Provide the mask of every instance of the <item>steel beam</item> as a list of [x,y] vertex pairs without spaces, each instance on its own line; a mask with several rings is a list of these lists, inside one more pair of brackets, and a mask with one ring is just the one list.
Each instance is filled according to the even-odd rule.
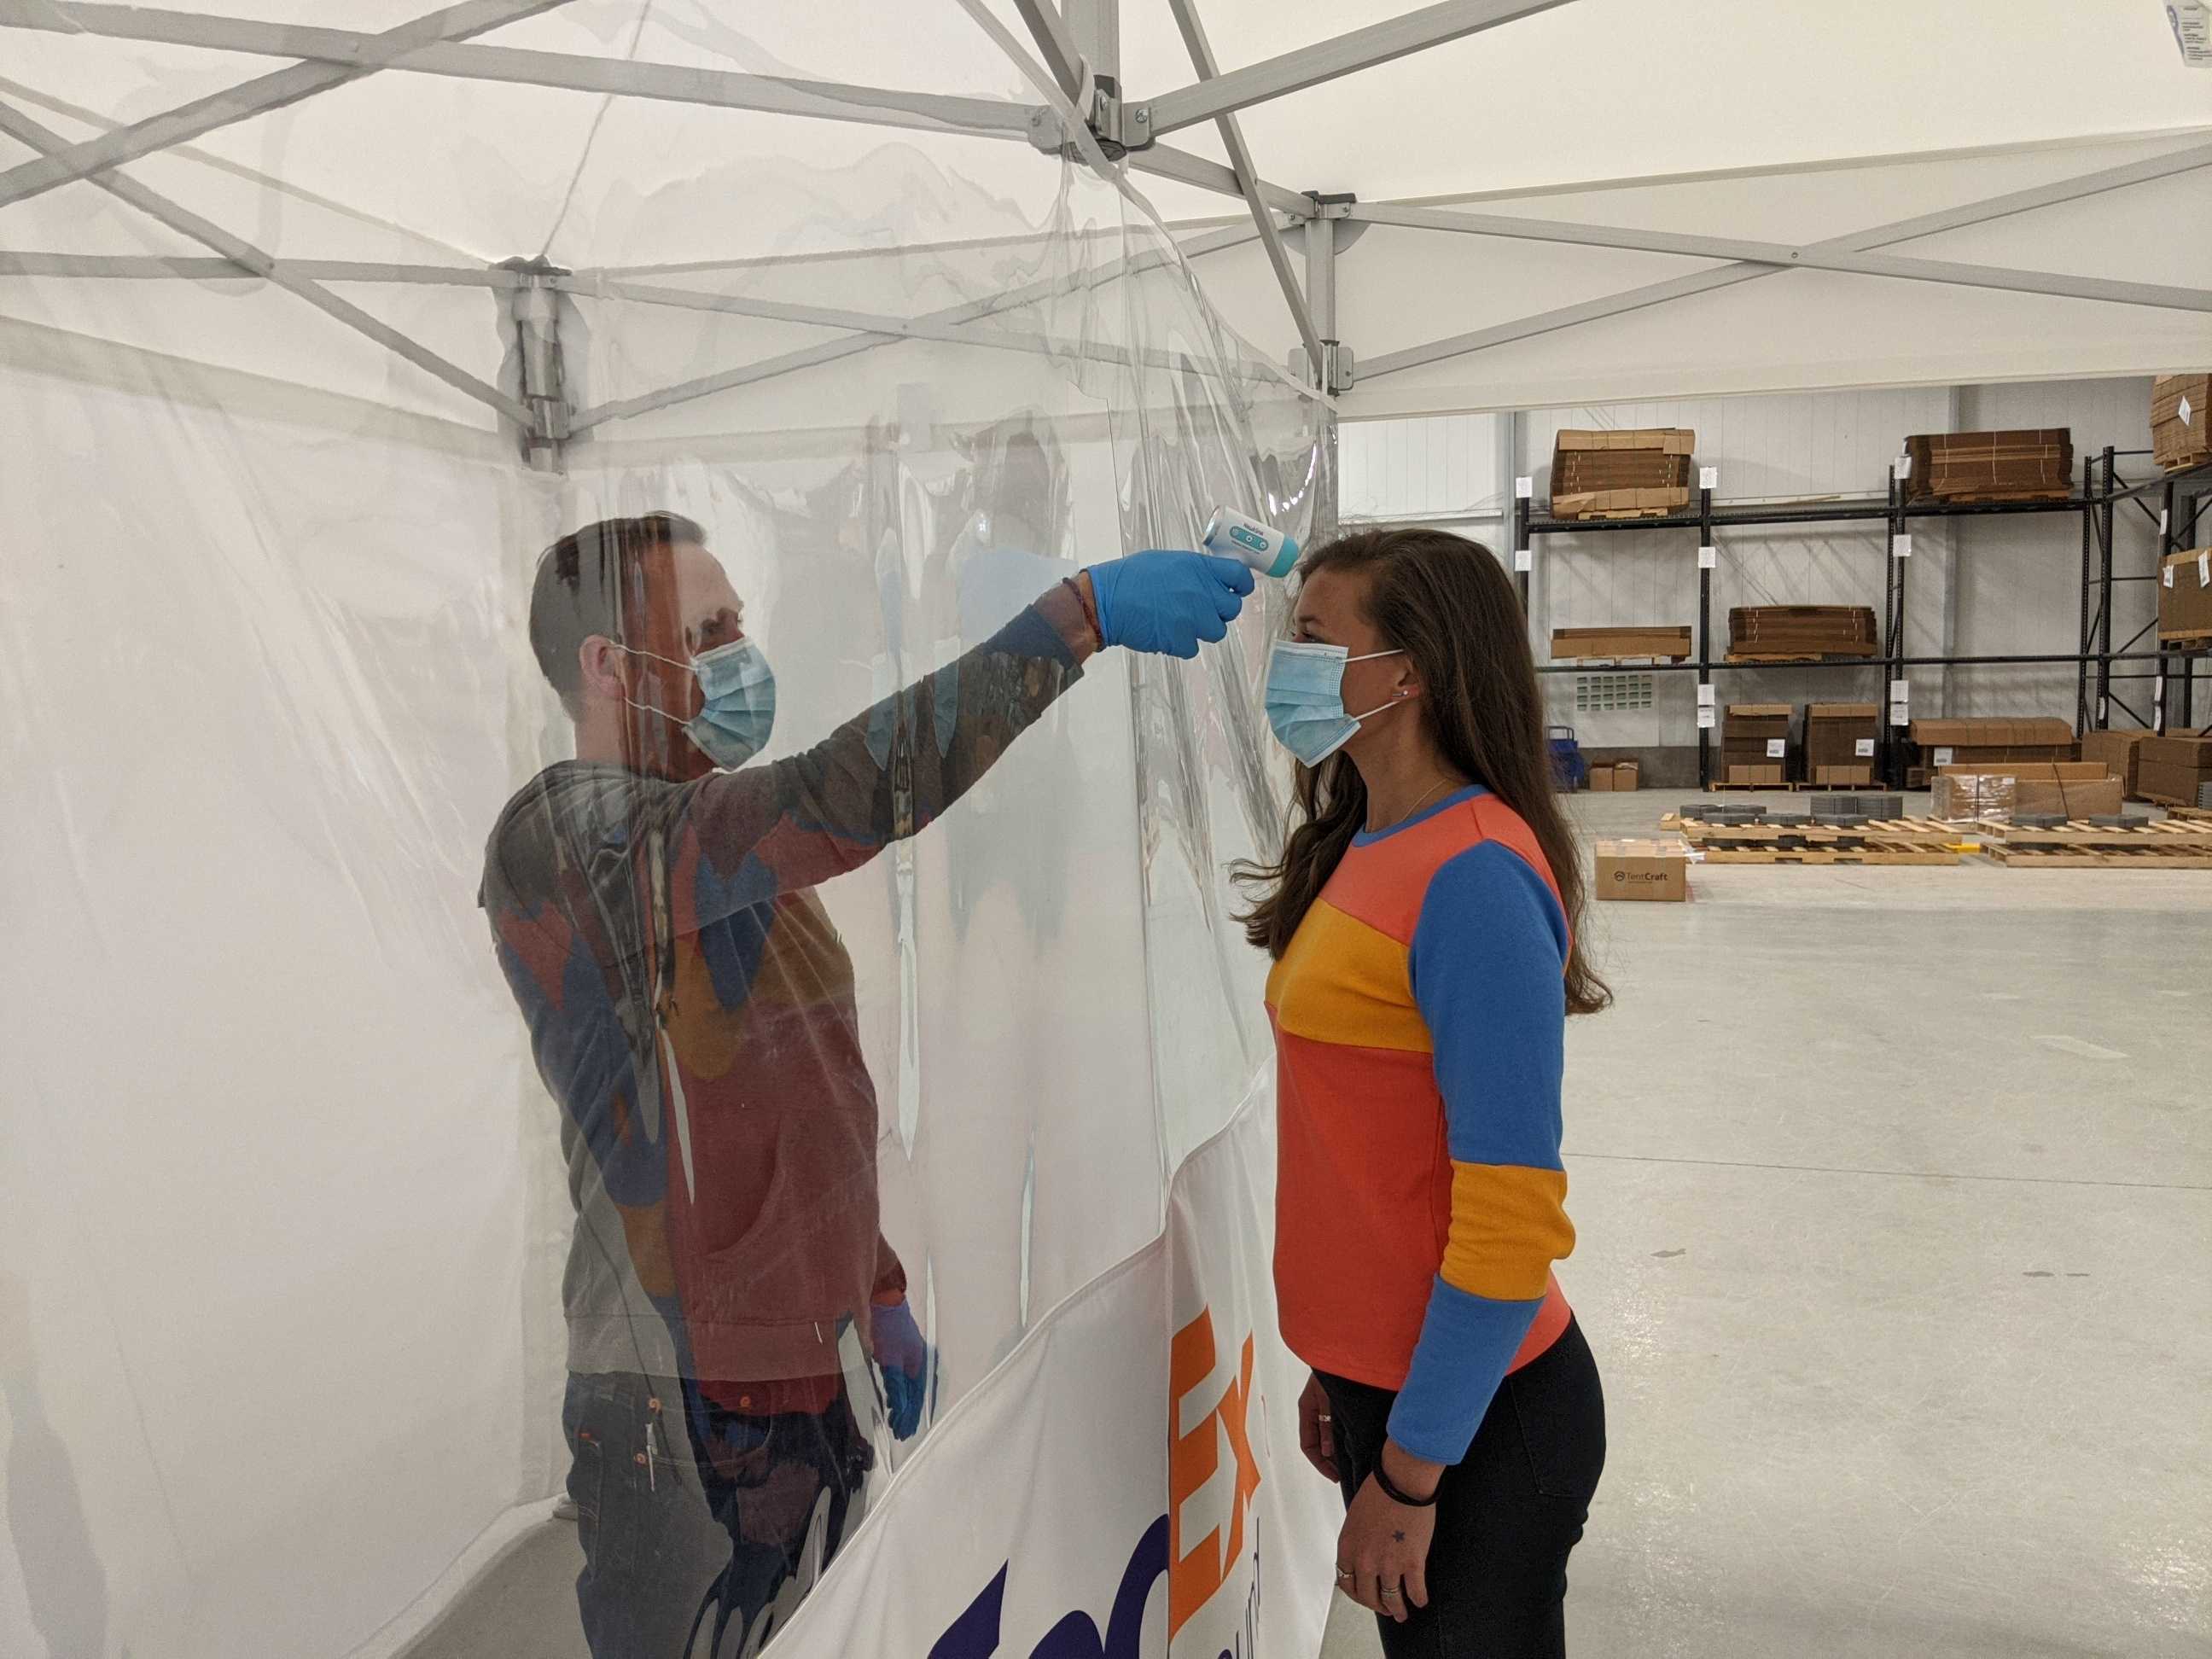
[[1402,227],[1508,239],[1600,246],[1758,264],[1778,269],[1804,268],[2094,300],[2171,309],[2212,310],[2212,290],[2076,275],[1849,251],[1820,244],[1801,246],[1752,239],[1728,238],[1495,215],[1463,214],[1423,208],[1374,204],[1352,208],[1348,217]]
[[[370,337],[445,383],[530,427],[533,416],[527,407],[311,280],[295,274],[269,255],[125,175],[108,170],[94,176],[91,182],[173,230],[214,250],[241,270],[283,287],[340,321]],[[64,138],[8,104],[0,103],[0,130],[45,155],[65,153],[70,147]]]
[[0,173],[0,207],[94,174],[374,73],[393,60],[424,46],[476,35],[562,4],[566,0],[465,0],[369,38],[360,62],[349,66],[301,62],[122,127]]
[[[1158,176],[1170,178],[1224,195],[1241,198],[1245,194],[1235,171],[1215,161],[1164,145],[1128,152],[1127,163],[1134,169]],[[1257,185],[1262,200],[1273,210],[1301,219],[1310,219],[1316,211],[1311,198],[1261,179]]]
[[[578,413],[569,423],[572,436],[598,426],[694,400],[854,356],[895,341],[902,336],[870,331],[805,347],[632,398],[604,404]],[[1229,226],[1181,243],[1178,254],[1162,250],[1111,259],[1096,271],[1042,278],[987,299],[945,307],[910,320],[911,324],[953,326],[1048,300],[1082,286],[1093,286],[1125,276],[1142,275],[1176,257],[1193,258],[1253,240],[1258,233],[1249,226]]]
[[[2128,163],[1876,227],[1811,245],[1822,252],[1858,253],[2212,166],[2212,143],[2203,143],[2144,161]],[[1783,266],[1740,262],[1663,281],[1369,359],[1362,366],[1362,379],[1367,380],[1751,280],[1774,276]]]
[[[1263,199],[1257,170],[1237,116],[1224,112],[1215,120],[1240,189],[1261,240],[1267,258],[1285,300],[1316,380],[1325,390],[1326,356],[1271,210]],[[1219,68],[1192,0],[1168,0],[1194,70],[1204,82],[1218,77]]]
[[[232,258],[150,255],[101,255],[28,252],[0,252],[0,276],[137,279],[235,280],[245,275]],[[286,259],[272,263],[284,274],[310,281],[454,286],[504,290],[523,286],[522,276],[509,270],[324,259]]]
[[1097,76],[1114,78],[1118,82],[1121,71],[1121,40],[1119,0],[1066,0],[1066,17],[1073,45]]
[[[484,45],[438,44],[408,52],[383,67],[441,76],[506,82],[917,130],[953,131],[1012,137],[1025,133],[1030,109],[1005,100],[920,93]],[[65,0],[0,0],[0,26],[76,30],[110,37],[315,60],[330,64],[362,65],[378,37],[344,30]]]
[[1085,95],[1085,69],[1084,60],[1054,0],[1012,0],[1015,9],[1025,23],[1049,73],[1073,105],[1078,119],[1088,119],[1091,114]]
[[1324,82],[1567,3],[1567,0],[1446,0],[1436,4],[1207,80],[1157,98],[1146,106],[1148,128],[1156,137]]

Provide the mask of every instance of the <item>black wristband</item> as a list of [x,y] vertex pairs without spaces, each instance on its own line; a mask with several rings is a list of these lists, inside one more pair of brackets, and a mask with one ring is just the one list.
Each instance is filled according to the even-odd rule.
[[1426,1498],[1418,1498],[1403,1492],[1389,1476],[1379,1457],[1371,1475],[1378,1486],[1391,1501],[1404,1506],[1419,1509],[1434,1507],[1437,1504],[1442,1485]]

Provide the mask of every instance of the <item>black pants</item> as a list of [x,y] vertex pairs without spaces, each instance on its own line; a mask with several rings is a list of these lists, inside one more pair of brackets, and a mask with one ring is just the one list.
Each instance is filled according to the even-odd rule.
[[[1426,1578],[1430,1605],[1410,1609],[1406,1622],[1378,1619],[1386,1659],[1553,1659],[1565,1653],[1564,1613],[1568,1555],[1581,1537],[1605,1458],[1604,1410],[1599,1374],[1578,1325],[1571,1322],[1551,1349],[1503,1382],[1464,1459],[1443,1475]],[[1338,1466],[1348,1504],[1376,1466],[1395,1394],[1322,1372],[1318,1376],[1331,1401]]]

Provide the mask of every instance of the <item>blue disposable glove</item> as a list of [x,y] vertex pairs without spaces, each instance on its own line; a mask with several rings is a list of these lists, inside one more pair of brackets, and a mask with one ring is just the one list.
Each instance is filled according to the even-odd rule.
[[933,1357],[907,1302],[872,1309],[872,1339],[875,1358],[883,1373],[891,1429],[896,1440],[908,1440],[917,1431],[927,1401]]
[[1255,584],[1252,572],[1237,561],[1193,551],[1142,551],[1088,568],[1096,601],[1103,644],[1188,659],[1196,657],[1200,643],[1221,641]]

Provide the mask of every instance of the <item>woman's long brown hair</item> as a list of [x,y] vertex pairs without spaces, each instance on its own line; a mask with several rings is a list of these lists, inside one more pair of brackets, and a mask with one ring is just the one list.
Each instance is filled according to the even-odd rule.
[[[1328,570],[1365,578],[1364,611],[1385,647],[1406,652],[1425,689],[1419,707],[1445,760],[1462,775],[1485,786],[1528,824],[1551,870],[1574,942],[1565,969],[1568,1013],[1595,1013],[1609,1005],[1612,993],[1589,965],[1582,940],[1585,888],[1576,840],[1554,793],[1541,698],[1519,599],[1497,558],[1486,547],[1441,531],[1395,527],[1353,533],[1309,553],[1297,568],[1301,581]],[[1314,768],[1297,766],[1291,828],[1280,860],[1271,866],[1241,866],[1234,878],[1256,896],[1243,920],[1250,942],[1278,959],[1367,818],[1366,790],[1355,763],[1340,750]]]

